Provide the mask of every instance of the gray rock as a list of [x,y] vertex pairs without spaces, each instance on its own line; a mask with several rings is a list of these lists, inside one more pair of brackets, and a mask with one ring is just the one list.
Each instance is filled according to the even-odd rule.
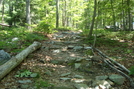
[[0,50],[0,65],[1,65],[8,61],[9,59],[10,61],[11,56],[6,52],[4,50]]
[[110,83],[108,81],[104,80],[96,80],[95,82],[94,80],[92,86],[95,86],[95,89],[97,89],[98,85],[101,89],[110,89],[111,87]]
[[113,74],[109,76],[109,79],[115,83],[121,85],[124,83],[125,79],[123,76],[115,74]]
[[50,47],[50,49],[60,49],[62,47],[58,45],[52,45],[54,46]]
[[78,69],[81,65],[81,63],[75,63],[75,69]]
[[75,84],[74,87],[75,85],[76,89],[91,89],[85,84]]
[[22,89],[26,89],[30,86],[28,85],[21,85],[21,87]]
[[96,76],[96,80],[105,80],[109,77],[105,75],[103,76]]
[[71,78],[65,77],[64,78],[60,78],[60,80],[69,81],[71,80]]
[[59,38],[63,38],[65,36],[63,35],[59,35],[55,37]]
[[88,49],[92,49],[92,47],[85,47],[83,48],[87,50]]
[[58,49],[57,50],[53,50],[53,53],[60,53],[62,51]]
[[66,76],[70,75],[72,73],[68,72],[70,73],[66,73],[59,75],[63,77]]
[[74,61],[79,62],[80,62],[85,59],[82,58],[78,58]]
[[83,46],[76,46],[72,49],[76,50],[80,50],[83,49]]
[[12,42],[19,41],[19,38],[18,37],[14,37],[12,40]]
[[28,83],[32,83],[32,81],[30,80],[18,80],[18,83],[24,83],[22,84]]
[[73,45],[69,45],[68,48],[69,49],[73,49],[75,47]]
[[80,75],[75,75],[74,78],[78,78],[83,79],[84,77]]

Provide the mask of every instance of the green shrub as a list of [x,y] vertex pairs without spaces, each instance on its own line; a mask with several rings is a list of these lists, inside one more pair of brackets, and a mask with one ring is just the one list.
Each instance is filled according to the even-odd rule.
[[132,66],[129,68],[130,72],[129,75],[134,75],[134,66]]
[[47,24],[45,20],[44,20],[40,22],[35,29],[37,31],[42,32],[47,34],[48,33],[52,33],[53,31],[52,32],[53,26],[49,24]]

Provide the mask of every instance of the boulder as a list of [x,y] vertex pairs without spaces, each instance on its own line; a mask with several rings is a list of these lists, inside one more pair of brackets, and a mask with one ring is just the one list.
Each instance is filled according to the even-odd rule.
[[115,74],[113,74],[109,76],[109,79],[115,83],[121,85],[124,83],[125,79],[123,76]]
[[0,65],[1,65],[8,61],[8,59],[9,61],[11,57],[10,54],[9,54],[3,50],[0,50]]

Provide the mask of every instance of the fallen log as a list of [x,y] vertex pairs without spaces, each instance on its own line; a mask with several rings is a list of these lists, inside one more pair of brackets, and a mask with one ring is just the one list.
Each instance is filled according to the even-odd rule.
[[10,27],[10,25],[0,23],[1,26],[5,26]]
[[[131,88],[134,89],[134,82],[133,79],[128,75],[130,72],[127,68],[107,56],[108,56],[103,53],[99,50],[97,48],[92,48],[93,49],[93,51],[97,51],[98,55],[100,55],[101,56],[101,59],[103,62],[106,63],[108,66],[123,76],[126,77],[129,81],[130,82],[130,86]],[[125,72],[122,71],[125,71]],[[127,72],[125,73],[125,72]],[[127,73],[127,74],[126,74]]]
[[0,66],[0,80],[6,75],[13,69],[18,65],[31,53],[37,49],[41,47],[41,43],[37,42],[34,42],[34,43],[18,54],[14,57],[13,57],[8,61],[4,64]]

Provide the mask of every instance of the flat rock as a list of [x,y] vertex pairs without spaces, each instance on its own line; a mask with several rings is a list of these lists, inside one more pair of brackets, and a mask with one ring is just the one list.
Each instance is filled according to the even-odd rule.
[[81,63],[75,63],[75,69],[78,69],[81,65]]
[[75,47],[73,45],[69,45],[68,48],[69,49],[73,49]]
[[65,77],[61,78],[60,79],[60,80],[69,81],[71,80],[71,78]]
[[83,79],[84,77],[80,75],[75,75],[74,78],[78,78]]
[[94,80],[92,86],[96,86],[96,88],[94,89],[97,89],[98,85],[100,88],[98,89],[102,88],[100,89],[110,89],[111,87],[110,83],[108,81],[104,80],[96,80],[95,82]]
[[106,75],[102,76],[96,76],[96,80],[105,80],[109,77]]
[[59,75],[63,77],[66,76],[70,75],[72,73],[68,72],[70,73],[66,73]]
[[74,87],[75,85],[76,89],[91,89],[85,84],[75,84]]
[[89,50],[87,49],[92,49],[92,47],[84,47],[84,49]]
[[28,83],[32,83],[32,81],[30,80],[18,80],[18,83],[22,83],[23,84]]
[[75,78],[70,81],[77,83],[81,83],[85,82],[85,79],[77,79]]
[[115,83],[121,85],[124,83],[125,79],[123,76],[115,74],[113,74],[109,76],[109,79]]
[[80,50],[83,49],[83,46],[76,46],[72,49],[76,50]]

